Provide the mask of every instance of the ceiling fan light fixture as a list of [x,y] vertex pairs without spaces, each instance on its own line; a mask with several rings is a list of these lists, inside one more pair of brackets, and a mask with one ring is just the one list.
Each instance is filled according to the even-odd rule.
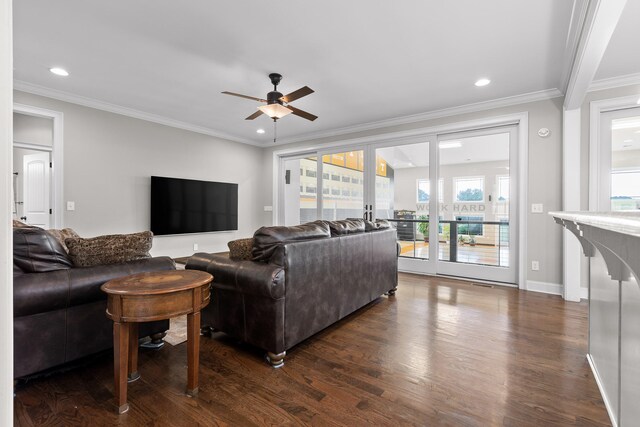
[[278,103],[272,103],[274,104],[269,104],[258,107],[259,111],[260,110],[269,117],[273,119],[279,119],[293,112],[292,110]]

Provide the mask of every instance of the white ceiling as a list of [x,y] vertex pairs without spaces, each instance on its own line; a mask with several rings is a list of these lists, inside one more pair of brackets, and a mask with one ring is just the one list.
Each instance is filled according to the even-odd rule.
[[640,56],[638,52],[640,48],[640,25],[638,25],[640,17],[640,1],[636,0],[628,0],[625,6],[622,16],[615,29],[599,67],[596,73],[595,80],[605,79],[633,74],[640,73]]
[[[24,1],[14,2],[14,61],[16,82],[29,84],[182,122],[234,139],[265,146],[272,140],[272,123],[265,115],[251,122],[243,119],[256,110],[257,102],[221,95],[224,90],[262,97],[271,89],[267,76],[272,71],[285,76],[279,88],[285,94],[307,84],[317,92],[293,103],[297,107],[320,116],[314,123],[292,115],[278,122],[278,137],[289,140],[334,129],[561,87],[566,64],[564,56],[572,9],[572,1],[542,0],[461,0],[454,2],[430,0],[407,0],[396,2],[366,0],[303,2],[297,0],[224,2],[201,0],[179,2],[167,0],[90,2],[81,0],[50,2]],[[49,74],[48,67],[64,66],[72,74],[65,78]],[[472,84],[482,76],[493,80],[489,86],[478,88]],[[262,136],[255,132],[260,126],[268,132]]]

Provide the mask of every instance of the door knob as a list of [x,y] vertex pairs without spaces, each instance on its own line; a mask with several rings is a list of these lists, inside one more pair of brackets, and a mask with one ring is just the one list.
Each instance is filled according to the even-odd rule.
[[25,221],[27,220],[27,217],[25,216],[23,216],[19,218],[22,220]]

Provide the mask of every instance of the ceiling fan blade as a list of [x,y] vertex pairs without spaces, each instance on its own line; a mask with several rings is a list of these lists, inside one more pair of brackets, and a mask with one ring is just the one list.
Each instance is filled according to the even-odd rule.
[[247,120],[253,120],[263,114],[264,114],[261,110],[257,110],[257,111],[246,118],[244,119]]
[[287,103],[292,102],[298,99],[308,95],[315,92],[312,89],[307,86],[305,86],[295,91],[283,96],[279,98],[279,100]]
[[240,97],[243,98],[257,101],[266,103],[268,101],[267,100],[255,97],[249,96],[244,95],[226,91],[221,92],[224,94]]
[[293,114],[311,121],[313,121],[318,118],[318,117],[312,114],[302,110],[296,108],[290,105],[287,105],[287,108],[291,109]]

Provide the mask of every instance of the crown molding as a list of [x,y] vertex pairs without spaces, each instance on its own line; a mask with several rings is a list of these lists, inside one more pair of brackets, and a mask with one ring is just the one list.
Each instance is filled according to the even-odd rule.
[[21,81],[15,80],[13,89],[33,94],[47,97],[84,106],[164,125],[258,147],[265,148],[299,142],[344,135],[370,130],[390,127],[476,112],[522,104],[532,102],[551,99],[564,96],[558,89],[552,89],[534,92],[438,110],[406,116],[399,117],[323,131],[305,134],[295,137],[282,138],[275,143],[262,143],[240,138],[212,129],[117,105]]
[[25,92],[84,106],[134,118],[146,121],[160,124],[175,128],[189,131],[231,141],[259,147],[264,147],[264,145],[253,141],[241,138],[208,128],[137,110],[73,94],[66,92],[37,85],[18,80],[14,80],[14,89]]
[[632,85],[640,85],[640,73],[634,73],[636,74],[631,74],[609,78],[593,81],[589,87],[589,92],[597,91]]
[[551,99],[564,96],[561,92],[556,88],[552,89],[534,92],[470,104],[406,116],[372,122],[329,130],[305,134],[298,137],[291,137],[279,139],[275,144],[269,144],[270,147],[274,146],[345,135],[370,130],[384,128],[413,123],[476,112],[522,104],[532,102]]

